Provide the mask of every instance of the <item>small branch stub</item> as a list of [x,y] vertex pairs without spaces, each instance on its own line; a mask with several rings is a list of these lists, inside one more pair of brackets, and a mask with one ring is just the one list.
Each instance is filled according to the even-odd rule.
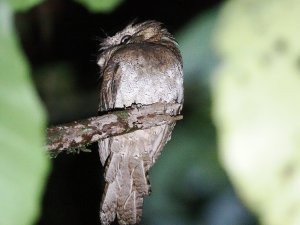
[[47,128],[47,150],[52,154],[56,155],[65,150],[70,149],[80,148],[104,138],[120,135],[126,133],[132,132],[139,129],[146,129],[151,127],[174,122],[183,118],[180,114],[181,108],[181,104],[171,104],[157,103],[139,107],[135,105],[132,108],[110,112],[102,116],[94,117],[79,121],[75,121],[70,123]]

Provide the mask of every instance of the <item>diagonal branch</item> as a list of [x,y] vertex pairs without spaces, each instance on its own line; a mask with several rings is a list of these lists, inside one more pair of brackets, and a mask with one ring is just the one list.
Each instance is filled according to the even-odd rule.
[[55,126],[47,129],[47,145],[46,147],[49,152],[56,155],[65,150],[70,149],[75,149],[83,147],[89,144],[108,137],[120,135],[126,133],[132,132],[139,129],[146,129],[151,127],[174,122],[183,118],[179,114],[181,110],[181,104],[172,104],[156,103],[150,105],[138,107],[136,106],[132,108],[111,112],[105,115],[96,117],[92,117],[84,120],[71,122],[71,123]]

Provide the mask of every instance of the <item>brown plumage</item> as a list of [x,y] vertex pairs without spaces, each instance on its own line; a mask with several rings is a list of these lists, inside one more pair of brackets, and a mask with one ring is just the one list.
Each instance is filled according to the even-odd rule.
[[[158,102],[173,103],[183,103],[183,84],[182,61],[176,42],[170,33],[162,27],[160,23],[155,21],[147,21],[136,25],[130,24],[123,30],[111,37],[106,38],[101,45],[102,52],[98,61],[101,71],[102,82],[101,86],[99,111],[103,113],[110,110],[127,107],[135,107],[139,105],[147,105]],[[140,222],[142,214],[143,198],[150,193],[150,185],[147,178],[147,173],[160,154],[165,144],[170,138],[174,124],[163,125],[144,130],[138,130],[133,132],[99,141],[99,151],[101,162],[106,168],[105,177],[106,185],[101,205],[100,216],[102,225],[107,225],[114,221],[116,216],[120,225],[131,224],[136,224]]]

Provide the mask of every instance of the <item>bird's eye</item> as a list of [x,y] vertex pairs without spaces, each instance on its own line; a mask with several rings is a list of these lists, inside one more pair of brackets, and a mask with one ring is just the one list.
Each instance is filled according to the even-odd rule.
[[128,43],[129,39],[130,41],[131,35],[126,35],[123,37],[122,38],[120,43],[123,44],[124,44]]

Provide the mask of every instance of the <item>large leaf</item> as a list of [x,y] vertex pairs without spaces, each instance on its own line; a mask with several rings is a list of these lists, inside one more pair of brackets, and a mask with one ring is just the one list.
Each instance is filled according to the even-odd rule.
[[300,33],[299,29],[300,13],[300,2],[295,0],[276,1],[272,0],[249,0],[247,1],[231,1],[226,4],[220,20],[217,36],[217,46],[223,61],[215,80],[214,93],[214,115],[219,134],[220,155],[224,166],[243,200],[259,217],[262,224],[271,225],[280,225],[284,224],[293,225],[300,224],[300,104]]
[[105,12],[109,12],[111,11],[119,5],[124,0],[76,0],[76,1],[81,3],[86,6],[89,10],[97,12],[98,11]]
[[29,77],[29,69],[26,61],[21,52],[12,27],[12,15],[10,7],[4,2],[0,2],[0,7],[0,67],[1,71],[0,80],[0,210],[0,225],[31,225],[39,214],[41,192],[44,184],[49,164],[44,147],[45,116]]
[[38,4],[44,0],[4,0],[15,10],[26,10],[31,7],[37,4]]

